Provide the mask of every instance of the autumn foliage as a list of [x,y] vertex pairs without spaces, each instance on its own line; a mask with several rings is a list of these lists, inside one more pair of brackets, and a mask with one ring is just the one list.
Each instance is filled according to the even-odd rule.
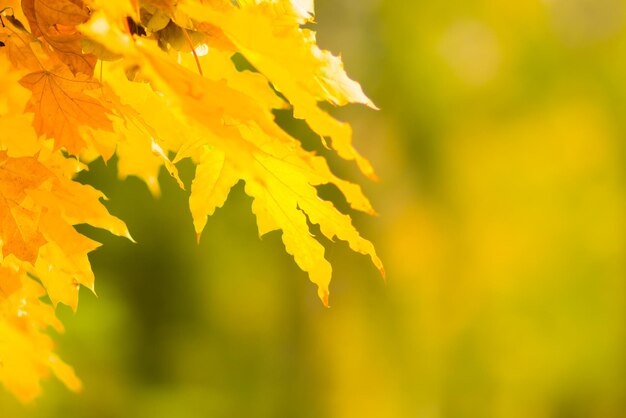
[[[356,82],[346,76],[340,59],[316,46],[314,32],[302,27],[313,20],[313,0],[22,0],[0,1],[2,23],[0,30],[0,269],[0,382],[25,402],[40,394],[39,380],[52,372],[74,391],[81,387],[72,369],[54,354],[52,339],[45,333],[49,327],[63,331],[53,308],[60,302],[76,309],[80,286],[94,290],[94,278],[87,255],[100,245],[76,231],[73,225],[88,224],[132,239],[124,223],[107,212],[100,191],[72,180],[93,159],[117,157],[120,177],[135,175],[144,180],[153,193],[158,194],[157,173],[163,165],[184,189],[175,165],[183,159],[191,159],[197,168],[188,199],[198,238],[210,214],[223,205],[232,187],[243,179],[246,193],[252,197],[260,235],[280,229],[285,249],[318,287],[319,297],[327,304],[331,265],[326,261],[322,244],[309,231],[314,223],[327,238],[345,240],[354,251],[367,255],[382,273],[383,267],[371,243],[360,236],[348,216],[339,212],[331,202],[319,199],[316,186],[331,184],[339,189],[353,209],[373,214],[373,208],[358,186],[334,176],[324,158],[309,151],[276,124],[272,110],[291,107],[296,118],[303,119],[324,143],[344,159],[353,160],[367,177],[376,178],[371,166],[352,146],[350,126],[333,118],[317,105],[323,100],[339,106],[354,102],[374,107]],[[237,69],[232,59],[235,54],[244,57],[256,71]]]

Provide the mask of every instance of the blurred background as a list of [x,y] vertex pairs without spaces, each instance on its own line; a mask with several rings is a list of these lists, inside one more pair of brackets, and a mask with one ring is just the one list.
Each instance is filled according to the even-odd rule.
[[[266,417],[583,418],[626,417],[626,5],[623,0],[449,0],[444,2],[385,0],[317,0],[318,43],[343,57],[348,71],[382,110],[377,112],[355,106],[333,111],[354,125],[356,146],[373,161],[382,182],[369,184],[350,164],[332,160],[338,174],[363,184],[381,216],[374,218],[352,214],[357,227],[376,245],[388,271],[386,284],[366,258],[352,253],[343,242],[327,246],[327,254],[334,266],[330,309],[325,309],[317,298],[315,288],[284,251],[277,232],[259,240],[248,198],[239,184],[226,205],[210,218],[199,246],[196,242],[185,194],[162,172],[163,196],[155,200],[137,179],[116,180],[115,164],[96,163],[83,178],[108,194],[110,211],[126,221],[138,245],[90,229],[87,233],[106,244],[92,255],[98,298],[83,289],[77,315],[64,307],[59,308],[67,333],[56,338],[61,356],[70,362],[84,381],[84,393],[75,396],[54,380],[46,381],[44,396],[25,407],[0,390],[1,418],[38,417]],[[316,148],[314,135],[283,112],[278,116],[286,128]],[[347,205],[331,190],[321,190],[344,210]],[[189,185],[191,169],[183,164],[182,175]]]

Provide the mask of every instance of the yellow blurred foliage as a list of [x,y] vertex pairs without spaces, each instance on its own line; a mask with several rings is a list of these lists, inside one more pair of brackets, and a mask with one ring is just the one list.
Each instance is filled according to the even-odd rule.
[[[106,416],[218,416],[366,418],[612,418],[626,415],[626,132],[626,8],[622,0],[478,0],[474,1],[320,0],[316,3],[320,46],[342,53],[347,69],[382,110],[374,114],[355,107],[334,112],[353,126],[355,146],[371,161],[382,181],[363,186],[380,216],[374,219],[354,216],[355,224],[373,241],[387,269],[385,284],[363,258],[340,246],[327,246],[327,254],[334,267],[332,308],[323,310],[291,260],[280,253],[280,240],[270,232],[261,243],[249,239],[254,230],[243,190],[235,188],[227,205],[208,220],[200,247],[169,230],[181,226],[179,196],[165,183],[162,201],[143,200],[157,214],[132,217],[135,209],[123,201],[134,193],[103,187],[139,242],[156,242],[153,246],[104,252],[94,262],[104,279],[99,301],[84,300],[81,316],[63,322],[88,334],[81,342],[61,341],[60,354],[81,346],[97,360],[82,354],[86,389],[79,399],[59,395],[40,406],[81,412],[99,410]],[[9,417],[35,417],[37,413],[8,406]],[[283,118],[289,129],[317,139],[302,127]],[[176,247],[179,255],[165,263],[162,258]],[[114,266],[126,263],[137,267],[129,273]],[[343,167],[342,178],[361,178]],[[104,321],[103,330],[94,330],[90,321]],[[109,172],[96,166],[92,180]],[[108,394],[89,395],[103,384]],[[155,232],[154,217],[164,226]]]

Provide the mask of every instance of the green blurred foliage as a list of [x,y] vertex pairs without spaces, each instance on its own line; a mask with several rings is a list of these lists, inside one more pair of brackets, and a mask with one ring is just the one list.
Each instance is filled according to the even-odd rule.
[[[57,338],[60,354],[74,365],[86,386],[81,396],[69,393],[56,381],[47,382],[43,398],[23,407],[4,392],[0,393],[0,417],[258,417],[597,418],[626,416],[626,204],[625,200],[626,6],[621,0],[475,0],[469,1],[317,0],[320,45],[343,54],[347,69],[381,108],[379,113],[354,106],[334,112],[353,123],[356,143],[378,169],[381,183],[364,185],[381,215],[374,219],[354,214],[355,223],[377,246],[388,270],[385,284],[365,258],[351,253],[342,242],[328,246],[328,257],[335,266],[330,309],[323,308],[312,285],[283,250],[276,232],[258,240],[249,200],[238,185],[225,207],[210,219],[201,242],[196,244],[184,191],[162,172],[163,196],[155,200],[137,179],[115,180],[115,162],[94,165],[84,178],[108,194],[110,210],[126,221],[138,245],[93,230],[88,232],[106,244],[93,255],[98,298],[83,290],[77,315],[59,307],[68,332]],[[285,127],[313,147],[314,136],[281,112]],[[339,174],[365,183],[351,166],[332,159]],[[188,185],[192,174],[188,166],[181,169]],[[333,190],[323,190],[324,195],[337,198]]]

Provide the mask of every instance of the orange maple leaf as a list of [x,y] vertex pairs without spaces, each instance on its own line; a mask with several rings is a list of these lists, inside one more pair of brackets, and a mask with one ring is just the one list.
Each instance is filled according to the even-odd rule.
[[91,75],[97,60],[94,54],[83,54],[81,44],[84,35],[77,31],[76,26],[86,21],[89,17],[89,10],[81,0],[23,0],[22,8],[29,22],[33,35],[44,39],[56,53],[58,58],[67,65],[74,73],[79,72]]
[[27,190],[40,187],[49,176],[48,170],[32,158],[8,158],[5,152],[0,152],[0,236],[3,257],[13,254],[19,259],[33,263],[36,259],[39,248],[46,242],[38,227],[40,211],[27,202]]
[[63,147],[72,154],[77,155],[87,147],[87,143],[81,132],[81,127],[112,131],[114,126],[108,116],[112,111],[102,102],[87,94],[86,91],[93,90],[99,88],[99,83],[85,75],[79,74],[75,76],[64,66],[58,65],[51,71],[45,70],[28,74],[20,80],[20,84],[33,92],[31,99],[28,104],[26,110],[35,114],[33,125],[37,133],[55,139],[55,149]]

